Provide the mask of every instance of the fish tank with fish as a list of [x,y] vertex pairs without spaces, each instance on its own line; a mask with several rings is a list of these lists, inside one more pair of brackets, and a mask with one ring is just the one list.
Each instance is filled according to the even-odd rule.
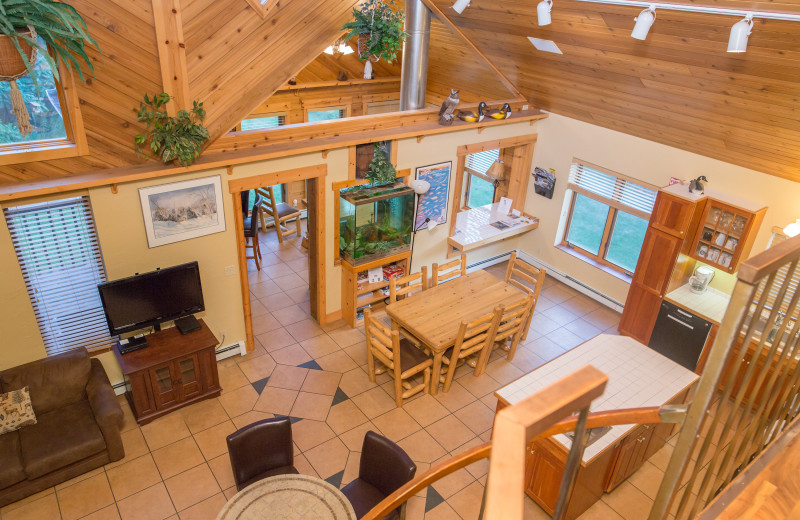
[[415,194],[413,190],[402,182],[377,186],[358,186],[340,191],[340,244],[340,256],[351,265],[359,265],[410,250]]

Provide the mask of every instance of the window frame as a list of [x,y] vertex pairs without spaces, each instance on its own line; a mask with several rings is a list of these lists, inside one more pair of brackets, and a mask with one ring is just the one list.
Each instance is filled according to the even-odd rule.
[[303,106],[304,118],[304,123],[311,123],[315,124],[325,122],[324,121],[309,122],[309,112],[316,112],[338,110],[343,114],[339,119],[350,117],[350,106],[346,104],[332,105],[325,104],[317,106]]
[[495,202],[497,197],[498,182],[490,177],[489,177],[478,172],[465,167],[464,171],[466,175],[466,185],[464,193],[464,209],[473,209],[473,207],[469,205],[470,191],[472,184],[472,177],[477,177],[492,184],[493,185],[492,198],[492,202]]
[[252,113],[242,120],[257,119],[270,117],[274,117],[283,118],[283,124],[279,124],[275,127],[251,129],[247,130],[242,130],[242,122],[240,121],[236,126],[234,131],[239,132],[261,132],[273,129],[274,128],[279,128],[288,124],[288,112],[284,111],[278,111],[276,112]]

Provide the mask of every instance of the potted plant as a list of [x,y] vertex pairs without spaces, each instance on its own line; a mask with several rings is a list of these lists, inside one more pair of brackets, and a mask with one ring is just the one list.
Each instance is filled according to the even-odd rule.
[[344,24],[341,30],[349,30],[345,42],[354,36],[358,36],[358,48],[360,59],[364,60],[377,61],[382,58],[390,62],[396,58],[406,34],[403,30],[404,18],[404,11],[396,7],[394,0],[365,0],[360,9],[353,8],[353,21]]
[[366,177],[369,181],[371,185],[379,185],[393,183],[396,179],[396,170],[389,160],[385,151],[380,147],[378,143],[374,143],[374,155],[372,160],[366,173]]
[[[169,116],[164,106],[172,98],[167,92],[152,96],[145,95],[138,111],[138,120],[146,123],[146,133],[135,135],[135,145],[137,153],[146,157],[159,154],[165,164],[174,160],[183,166],[189,166],[199,155],[202,147],[209,137],[208,130],[201,125],[206,114],[202,104],[195,100],[191,110],[180,110],[175,117]],[[148,145],[153,154],[149,154],[144,151]]]
[[83,81],[83,66],[93,73],[93,66],[86,52],[86,42],[99,48],[96,41],[90,36],[85,22],[75,9],[68,4],[52,0],[0,0],[0,80],[10,82],[12,106],[17,117],[20,133],[24,136],[32,131],[22,96],[15,80],[29,73],[34,86],[38,89],[38,84],[33,68],[38,50],[48,63],[55,79],[59,79],[58,65],[63,63],[66,68],[75,70]]

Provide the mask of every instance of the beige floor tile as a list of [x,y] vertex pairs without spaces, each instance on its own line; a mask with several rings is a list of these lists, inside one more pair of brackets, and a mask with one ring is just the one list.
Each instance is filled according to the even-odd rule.
[[619,325],[620,314],[606,307],[601,307],[596,310],[583,316],[582,318],[601,330],[605,330]]
[[[530,498],[526,496],[524,501],[523,518],[526,520],[550,520],[553,518],[546,513],[543,509]],[[614,520],[614,517],[611,517],[607,520]]]
[[116,504],[113,504],[82,518],[81,520],[119,520],[120,518],[119,512]]
[[343,487],[351,482],[359,476],[360,457],[362,453],[354,451],[350,451],[350,453],[346,463],[340,487]]
[[172,412],[141,427],[142,432],[149,448],[152,451],[187,437],[191,434],[186,425],[181,414],[177,412]]
[[329,332],[328,334],[340,347],[345,348],[365,340],[365,335],[363,331],[363,327],[353,328],[346,326]]
[[646,460],[643,465],[627,479],[628,481],[650,498],[655,500],[659,488],[665,472]]
[[[253,330],[253,334],[257,336],[279,329],[282,325],[278,321],[266,308],[263,304],[258,303],[259,307],[264,310],[259,315],[252,317]],[[252,301],[256,302],[260,301],[254,298]]]
[[[264,354],[259,356],[239,362],[239,367],[250,382],[256,382],[270,376],[276,365],[276,363],[269,354]],[[249,358],[249,355],[244,357]]]
[[272,352],[280,349],[295,343],[296,341],[292,336],[285,328],[282,327],[257,336],[258,341],[263,345],[267,352]]
[[558,304],[545,310],[539,310],[545,316],[556,322],[561,327],[581,317],[571,311],[566,307]]
[[300,306],[296,305],[289,305],[277,310],[272,311],[273,314],[278,321],[284,326],[299,322],[308,319],[308,315]]
[[666,445],[656,452],[649,460],[649,461],[662,471],[666,471],[668,464],[674,450],[674,446],[670,444],[666,444]]
[[425,520],[462,520],[460,516],[454,511],[452,507],[445,503],[440,504],[429,511],[424,516]]
[[[475,479],[465,468],[462,468],[436,481],[432,486],[443,498],[447,499],[476,481]],[[449,458],[449,454],[443,458],[444,459]],[[438,463],[442,461],[435,461]]]
[[[82,481],[100,474],[104,472],[106,468],[100,467],[78,476],[58,484],[55,486],[55,490],[57,491],[65,488]],[[138,457],[127,457],[122,459],[123,463],[130,461]],[[150,453],[145,447],[145,451],[139,456]]]
[[179,512],[208,498],[218,493],[222,492],[207,463],[168,479],[164,482],[174,505]]
[[289,415],[293,417],[297,417],[319,421],[325,421],[331,406],[333,395],[328,395],[318,394],[300,391]]
[[[236,495],[238,491],[236,487],[234,486],[223,491],[224,494],[227,500],[229,500],[234,496]],[[315,476],[317,475],[312,475]]]
[[494,411],[480,402],[476,402],[455,412],[455,416],[476,434],[480,434],[492,427],[494,416]]
[[328,395],[334,395],[339,385],[342,375],[341,373],[321,370],[310,370],[307,375],[303,383],[301,391]]
[[296,342],[301,342],[323,334],[325,333],[323,329],[317,325],[317,321],[310,318],[286,326],[285,328],[292,336]]
[[249,385],[249,381],[236,363],[231,366],[227,367],[218,366],[218,373],[223,395],[230,392],[245,386]]
[[120,404],[123,414],[123,422],[120,428],[120,432],[125,432],[129,430],[138,428],[139,426],[135,419],[134,415],[127,400],[123,396],[119,396],[120,400]]
[[228,415],[223,407],[220,403],[217,398],[204,400],[180,409],[181,416],[182,414],[186,425],[193,434],[221,423],[229,419]]
[[486,374],[491,377],[502,385],[506,385],[519,378],[525,374],[517,367],[507,360],[505,356],[500,359],[489,364],[486,369]]
[[209,461],[208,464],[217,482],[221,489],[226,489],[235,485],[235,482],[229,454],[227,453],[215,458]]
[[584,341],[581,337],[562,326],[546,336],[564,350],[570,350],[583,343]]
[[162,479],[166,479],[206,462],[193,437],[190,437],[185,439],[181,440],[153,452],[153,458],[160,473]]
[[534,354],[546,362],[548,362],[563,354],[564,350],[545,336],[543,336],[526,343],[526,348],[530,350]]
[[293,440],[300,450],[304,452],[325,442],[337,436],[334,432],[326,423],[312,420],[304,420],[292,424],[292,436]]
[[461,384],[465,388],[477,398],[481,398],[493,392],[498,389],[503,385],[493,379],[492,377],[485,373],[478,377],[476,377],[471,373],[458,379]]
[[252,410],[241,415],[234,417],[232,420],[237,429],[243,428],[243,427],[263,419],[271,418],[274,417],[274,414],[268,413]]
[[310,369],[292,366],[278,365],[273,372],[269,379],[267,386],[299,391]]
[[307,286],[307,283],[295,273],[293,272],[273,279],[275,282],[283,291],[301,287]]
[[444,448],[449,452],[464,444],[475,437],[475,434],[454,415],[449,415],[441,419],[426,427],[426,431]]
[[418,422],[402,408],[395,408],[371,420],[380,430],[382,434],[395,442],[397,442],[422,429]]
[[[307,285],[306,286],[295,288],[284,291],[286,295],[295,303],[299,305],[310,301],[310,291]],[[307,282],[308,273],[299,273],[298,275],[302,278]]]
[[[587,510],[583,514],[578,517],[578,520],[623,520],[623,518],[607,504],[601,500],[594,504]],[[646,518],[645,514],[642,519]]]
[[317,359],[316,362],[321,366],[323,370],[344,373],[356,369],[358,365],[353,360],[345,351],[337,351]]
[[358,365],[361,366],[366,365],[368,361],[367,356],[366,345],[366,341],[363,340],[345,348],[343,348],[344,352]]
[[381,388],[373,388],[352,398],[352,400],[367,417],[372,419],[395,408],[397,403]]
[[18,501],[2,507],[0,507],[0,519],[4,515],[14,510],[24,506],[39,499],[49,495],[55,495],[55,489],[53,486],[42,491],[29,496]]
[[[263,304],[261,304],[259,300],[254,297],[251,301],[251,316],[255,321],[255,319],[265,315],[269,312]],[[249,278],[252,280],[252,277]]]
[[368,421],[368,419],[355,404],[352,400],[348,400],[331,407],[326,422],[331,429],[338,434],[343,433],[355,427]]
[[294,466],[300,474],[307,475],[319,478],[319,476],[312,466],[308,461],[304,455],[300,454],[301,455],[295,455],[294,460]]
[[301,259],[293,260],[286,263],[293,271],[299,274],[300,273],[308,270],[309,265],[309,261],[307,257]]
[[[449,410],[442,405],[436,398],[428,394],[425,394],[417,398],[404,403],[403,409],[411,415],[421,426],[425,427],[441,419],[449,414]],[[474,402],[475,398],[471,396],[470,402]]]
[[300,342],[300,344],[305,351],[313,358],[319,358],[330,354],[340,350],[339,346],[329,335],[325,334]]
[[477,520],[479,516],[482,500],[484,487],[478,482],[474,482],[448,499],[447,502],[464,520]]
[[107,478],[114,496],[117,501],[132,495],[161,481],[162,478],[150,453],[107,471]]
[[56,492],[62,518],[66,520],[75,520],[114,503],[114,498],[106,474],[102,473]]
[[180,520],[214,520],[225,505],[227,500],[224,494],[220,492],[179,513]]
[[175,509],[165,486],[163,482],[138,493],[117,503],[122,520],[158,520],[165,519],[176,513]]
[[270,279],[281,278],[279,277],[290,275],[295,273],[288,264],[283,262],[279,262],[272,265],[262,267],[262,273],[266,274]]
[[218,399],[220,403],[229,417],[236,417],[250,411],[258,400],[259,395],[251,385],[248,384],[229,392],[223,393]]
[[372,431],[383,434],[378,427],[371,422],[368,421],[344,433],[339,435],[340,440],[352,451],[356,451],[360,452],[362,449],[364,437],[368,431]]
[[334,438],[322,444],[303,453],[303,454],[321,478],[325,479],[343,470],[345,467],[350,451],[339,438]]
[[429,463],[436,461],[447,453],[430,434],[422,430],[400,441],[398,445],[403,448],[412,460]]
[[250,290],[253,295],[257,298],[266,298],[274,294],[282,292],[282,290],[274,281],[270,280],[266,280],[255,284],[250,284]]
[[526,374],[545,364],[544,360],[523,345],[519,345],[514,359],[510,362],[524,373]]
[[423,520],[425,517],[425,498],[415,496],[410,499],[407,503],[406,510],[406,520]]
[[290,390],[272,387],[265,387],[254,407],[255,410],[265,412],[281,415],[288,415],[299,392],[295,390]]
[[605,495],[602,500],[626,520],[642,520],[646,519],[654,501],[628,481],[621,483],[612,493]]
[[565,329],[580,337],[584,342],[592,338],[604,331],[582,318],[580,318],[562,327]]
[[194,438],[205,459],[209,460],[227,452],[227,448],[226,437],[237,429],[231,421],[227,421],[216,426],[195,434]]
[[449,391],[445,393],[441,391],[435,396],[435,400],[446,407],[451,413],[470,404],[476,400],[475,396],[464,388],[457,380],[454,380]]
[[296,366],[312,360],[312,357],[298,344],[294,344],[289,346],[272,352],[271,355],[276,362],[282,365]]
[[59,504],[55,494],[51,493],[32,501],[27,502],[19,507],[9,510],[4,508],[1,519],[5,520],[58,520],[62,518],[59,508]]

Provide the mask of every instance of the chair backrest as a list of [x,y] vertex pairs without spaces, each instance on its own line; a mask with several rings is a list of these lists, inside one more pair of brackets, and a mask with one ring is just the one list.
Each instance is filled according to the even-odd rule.
[[495,308],[493,312],[485,315],[471,322],[462,322],[459,328],[454,346],[452,357],[453,360],[470,355],[490,346],[494,341],[505,308],[501,305]]
[[432,281],[431,286],[435,286],[442,282],[461,276],[466,275],[466,269],[467,265],[466,260],[466,254],[462,252],[461,257],[448,263],[440,265],[437,263],[432,264]]
[[392,373],[392,375],[401,373],[400,361],[399,331],[393,331],[378,320],[372,316],[371,309],[367,308],[364,311],[364,321],[366,341],[367,347],[377,359],[383,363]]
[[383,494],[387,496],[395,491],[408,482],[413,479],[417,469],[416,465],[401,447],[387,438],[372,431],[367,431],[363,443],[358,478],[365,481],[375,487]]
[[[259,221],[259,212],[262,211],[261,205],[263,198],[260,194],[257,194],[253,207],[249,222],[249,228],[245,228],[246,236],[253,237],[257,237],[258,219]],[[247,221],[244,222],[247,224]]]
[[390,295],[390,303],[396,302],[399,297],[409,296],[414,293],[428,289],[428,279],[427,266],[423,266],[420,272],[399,277],[397,276],[392,276],[389,281]]
[[513,337],[517,334],[522,331],[524,325],[528,323],[528,315],[533,305],[533,295],[529,293],[527,297],[513,304],[508,306],[503,310],[501,319],[494,340],[498,342]]
[[277,207],[277,202],[275,198],[273,186],[269,186],[257,189],[256,192],[263,197],[262,206],[266,213],[276,219],[278,214]]
[[[546,273],[545,269],[538,269],[523,261],[518,259],[516,252],[512,252],[510,257],[508,266],[505,277],[506,282],[534,296],[534,306],[540,294]],[[527,282],[528,285],[522,282]]]
[[288,417],[265,419],[248,425],[227,436],[226,440],[235,482],[238,488],[259,474],[274,468],[293,465],[293,448],[291,423]]

